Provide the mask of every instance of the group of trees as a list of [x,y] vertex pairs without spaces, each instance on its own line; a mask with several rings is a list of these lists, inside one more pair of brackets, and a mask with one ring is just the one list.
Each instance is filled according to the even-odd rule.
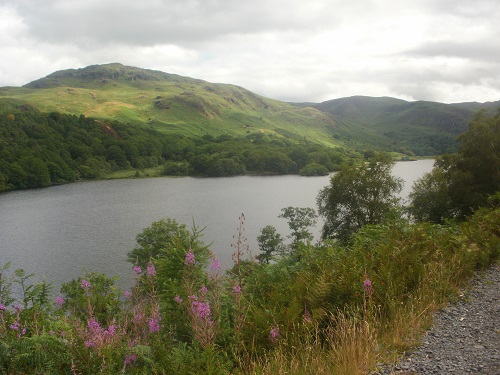
[[167,175],[232,176],[250,173],[261,174],[287,174],[322,175],[339,168],[343,161],[353,156],[344,150],[327,148],[304,140],[300,142],[280,137],[258,133],[239,138],[223,135],[215,137],[209,135],[199,138],[190,138],[182,135],[160,133],[151,129],[115,122],[99,121],[82,116],[66,115],[57,113],[43,114],[33,108],[24,106],[20,108],[0,108],[0,191],[41,187],[84,179],[97,179],[105,177],[114,171],[132,169],[140,170],[163,165],[163,173]]
[[[415,221],[441,224],[448,220],[463,221],[479,208],[498,203],[500,187],[500,115],[490,116],[480,112],[471,122],[468,131],[460,135],[458,153],[439,156],[432,171],[426,174],[414,184],[407,207],[398,196],[403,186],[403,181],[390,173],[394,163],[388,155],[376,154],[367,155],[368,159],[354,164],[345,166],[331,178],[330,185],[321,190],[317,198],[319,213],[324,219],[321,238],[338,240],[342,244],[348,244],[353,235],[363,227],[401,219],[405,216]],[[283,239],[273,226],[266,226],[262,230],[258,240],[261,253],[258,259],[266,263],[284,251]],[[308,233],[307,228],[313,225],[304,214],[303,209],[287,207],[280,216],[288,219],[293,238],[292,248],[296,248],[299,243],[306,243],[310,238],[299,233]]]
[[458,137],[459,148],[457,153],[438,157],[433,170],[418,181],[414,186],[410,198],[411,202],[410,212],[417,220],[441,223],[448,219],[455,219],[462,220],[471,214],[481,206],[487,205],[489,197],[500,191],[500,114],[493,116],[488,116],[481,111],[470,123],[469,130]]
[[110,173],[121,169],[154,167],[162,163],[165,157],[164,153],[170,141],[157,137],[155,132],[118,123],[105,123],[81,116],[63,115],[58,113],[44,114],[31,109],[5,114],[0,124],[0,191],[17,189],[41,187],[84,179],[102,178]]

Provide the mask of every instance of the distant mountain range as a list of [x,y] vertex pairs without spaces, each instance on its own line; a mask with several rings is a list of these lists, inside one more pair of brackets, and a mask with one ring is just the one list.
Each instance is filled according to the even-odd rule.
[[386,97],[380,98],[357,96],[332,100],[321,103],[287,103],[263,97],[237,86],[211,83],[202,80],[151,70],[136,68],[115,63],[59,71],[20,87],[0,87],[0,106],[28,104],[46,112],[54,111],[104,119],[111,119],[153,128],[160,131],[196,137],[225,135],[232,136],[246,136],[252,133],[265,133],[279,137],[306,140],[334,147],[353,147],[362,151],[367,149],[394,151],[410,155],[434,155],[454,150],[456,136],[467,129],[467,125],[472,116],[481,109],[493,112],[500,107],[500,102],[446,104],[422,101],[412,102]]
[[355,96],[331,100],[320,103],[305,103],[296,105],[312,107],[332,115],[339,126],[337,130],[341,139],[359,148],[361,145],[392,150],[407,153],[412,152],[418,155],[431,155],[454,151],[456,136],[465,131],[471,118],[481,109],[492,113],[500,108],[500,101],[485,103],[467,103],[447,104],[425,101],[410,102],[388,97]]

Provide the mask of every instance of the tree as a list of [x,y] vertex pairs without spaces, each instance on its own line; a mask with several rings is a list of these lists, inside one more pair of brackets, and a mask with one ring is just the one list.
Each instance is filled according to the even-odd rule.
[[257,238],[258,245],[261,252],[257,257],[257,258],[261,264],[267,264],[278,254],[282,253],[284,249],[283,240],[282,236],[278,233],[275,227],[270,225],[268,225],[261,229],[261,234]]
[[363,163],[344,167],[341,171],[332,176],[330,185],[321,190],[317,198],[319,213],[326,219],[322,231],[322,238],[336,238],[346,245],[350,236],[366,224],[377,224],[383,221],[388,214],[397,210],[399,203],[398,193],[402,190],[403,180],[392,176],[391,171],[393,163],[389,156],[380,154]]
[[441,168],[434,167],[431,172],[427,173],[414,183],[409,198],[411,204],[408,208],[409,213],[418,221],[422,222],[426,221],[436,223],[443,223],[446,218],[451,218],[455,216],[450,195],[448,190],[449,184],[445,171]]
[[154,222],[140,233],[136,237],[137,246],[127,254],[128,261],[145,269],[150,261],[166,256],[171,256],[178,248],[184,252],[180,255],[180,264],[184,261],[184,254],[190,249],[194,250],[196,255],[207,248],[199,239],[201,233],[195,229],[191,233],[186,227],[186,225],[177,223],[175,219],[167,218]]
[[303,243],[304,241],[309,242],[313,240],[313,236],[308,228],[316,224],[317,219],[317,215],[314,209],[307,207],[308,208],[293,207],[289,206],[280,210],[283,212],[278,217],[287,219],[289,227],[292,232],[290,236],[292,239],[292,247],[297,249],[299,243]]
[[414,184],[410,197],[409,211],[416,220],[440,223],[449,218],[462,220],[470,215],[478,208],[488,204],[488,197],[500,190],[500,114],[493,116],[486,116],[483,112],[479,112],[470,123],[468,131],[459,136],[459,148],[457,154],[445,155],[438,157],[431,173],[425,175]]

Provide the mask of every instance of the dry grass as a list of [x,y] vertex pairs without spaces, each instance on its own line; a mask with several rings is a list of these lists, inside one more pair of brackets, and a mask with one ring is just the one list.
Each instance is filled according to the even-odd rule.
[[366,374],[376,363],[377,338],[375,325],[359,318],[354,314],[340,312],[330,315],[327,329],[321,329],[317,326],[310,328],[305,326],[282,338],[282,342],[266,356],[250,365],[244,373],[265,375],[286,374],[308,375],[313,374],[336,374],[351,375]]

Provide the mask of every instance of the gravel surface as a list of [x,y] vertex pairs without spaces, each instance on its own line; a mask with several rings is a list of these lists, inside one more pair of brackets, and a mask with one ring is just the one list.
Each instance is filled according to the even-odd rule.
[[452,304],[435,314],[433,327],[422,337],[420,346],[405,354],[398,364],[387,366],[378,372],[372,373],[381,375],[392,374],[408,375],[413,374],[471,374],[500,375],[500,265],[495,265],[485,272],[477,275],[471,282],[471,287],[465,290],[457,303]]

